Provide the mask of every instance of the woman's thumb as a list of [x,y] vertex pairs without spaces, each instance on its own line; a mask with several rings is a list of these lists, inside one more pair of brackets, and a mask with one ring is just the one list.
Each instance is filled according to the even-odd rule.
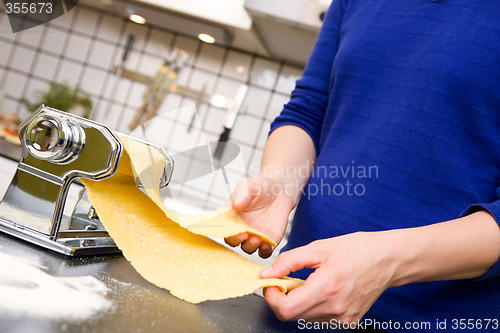
[[234,210],[238,212],[243,211],[249,206],[251,202],[253,197],[252,193],[254,192],[250,190],[251,185],[250,185],[250,179],[246,179],[240,182],[237,186],[230,199],[231,205]]

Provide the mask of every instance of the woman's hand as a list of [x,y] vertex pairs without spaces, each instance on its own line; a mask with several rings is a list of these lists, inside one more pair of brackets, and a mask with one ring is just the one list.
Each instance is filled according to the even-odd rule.
[[[259,176],[242,181],[237,187],[228,204],[242,217],[247,224],[263,232],[278,244],[284,236],[288,222],[289,214],[297,203],[304,187],[305,187],[312,171],[316,157],[316,153],[312,139],[303,129],[290,125],[285,125],[275,130],[269,137],[264,148]],[[252,253],[259,249],[259,255],[264,258],[269,257],[274,250],[270,244],[261,242],[259,238],[245,233],[225,238],[226,243],[232,246],[240,245],[245,252]]]
[[[243,219],[247,224],[264,233],[278,244],[283,237],[287,227],[289,215],[294,206],[293,200],[286,194],[281,185],[261,176],[247,179],[239,183],[231,198],[231,203],[232,207]],[[245,233],[225,238],[226,243],[234,247],[240,245],[243,250],[250,254],[259,249],[259,255],[264,258],[270,257],[274,249],[270,244],[261,241],[259,237]]]
[[278,256],[273,265],[260,273],[262,278],[282,277],[305,267],[316,269],[302,285],[285,295],[277,287],[267,288],[265,294],[266,300],[278,317],[283,320],[306,319],[312,321],[337,320],[341,322],[357,322],[387,288],[417,282],[477,278],[488,272],[500,258],[500,228],[491,214],[485,211],[480,211],[461,218],[415,228],[406,228],[375,232],[360,232],[313,242],[308,245],[285,252]]
[[279,255],[273,265],[260,273],[262,278],[282,277],[306,267],[316,269],[308,278],[303,285],[286,294],[282,293],[278,287],[265,288],[265,299],[280,320],[293,320],[304,319],[310,321],[329,321],[333,319],[347,323],[358,322],[376,300],[390,285],[397,266],[387,242],[391,240],[384,236],[384,232],[351,233],[343,236],[313,242],[308,245],[285,252]]

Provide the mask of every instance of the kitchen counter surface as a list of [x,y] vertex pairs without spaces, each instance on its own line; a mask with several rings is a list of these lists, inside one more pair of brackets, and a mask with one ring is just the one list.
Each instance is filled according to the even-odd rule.
[[20,160],[21,156],[22,150],[21,146],[15,145],[6,141],[2,139],[0,139],[0,156],[7,158],[16,162]]
[[[47,251],[18,239],[4,234],[0,234],[0,252],[33,263],[52,276],[67,277],[92,276],[103,282],[109,289],[105,297],[112,302],[112,307],[85,320],[70,320],[58,317],[56,313],[52,318],[43,318],[35,316],[4,313],[0,312],[0,332],[14,333],[19,332],[42,333],[65,332],[212,332],[290,332],[301,331],[296,322],[286,323],[279,321],[265,303],[264,299],[256,295],[252,295],[220,301],[208,301],[196,305],[185,302],[170,295],[168,291],[158,288],[146,281],[139,275],[122,255],[112,255],[78,258],[71,258]],[[67,306],[71,308],[72,300],[66,299]]]

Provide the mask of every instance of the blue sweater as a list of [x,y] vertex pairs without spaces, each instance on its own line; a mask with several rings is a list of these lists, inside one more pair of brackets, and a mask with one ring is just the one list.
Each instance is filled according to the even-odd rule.
[[[305,130],[313,140],[317,154],[317,164],[297,208],[286,250],[307,244],[314,240],[333,237],[358,231],[372,231],[421,226],[457,218],[481,209],[487,210],[500,222],[500,0],[469,0],[334,0],[304,72],[284,109],[271,126],[271,132],[282,125],[295,125]],[[420,331],[452,332],[460,319],[496,319],[488,328],[470,330],[477,332],[500,332],[500,263],[479,279],[417,283],[389,289],[379,298],[365,317],[384,322],[430,322],[432,327]],[[447,330],[438,330],[436,320],[447,321]],[[311,272],[302,270],[295,275],[304,278]]]

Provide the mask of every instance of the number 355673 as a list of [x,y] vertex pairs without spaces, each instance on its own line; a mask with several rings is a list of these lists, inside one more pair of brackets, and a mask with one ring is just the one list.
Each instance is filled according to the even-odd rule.
[[14,3],[6,3],[5,6],[6,13],[9,14],[13,13],[14,14],[40,14],[45,13],[50,14],[53,10],[52,3],[34,2],[16,2]]

